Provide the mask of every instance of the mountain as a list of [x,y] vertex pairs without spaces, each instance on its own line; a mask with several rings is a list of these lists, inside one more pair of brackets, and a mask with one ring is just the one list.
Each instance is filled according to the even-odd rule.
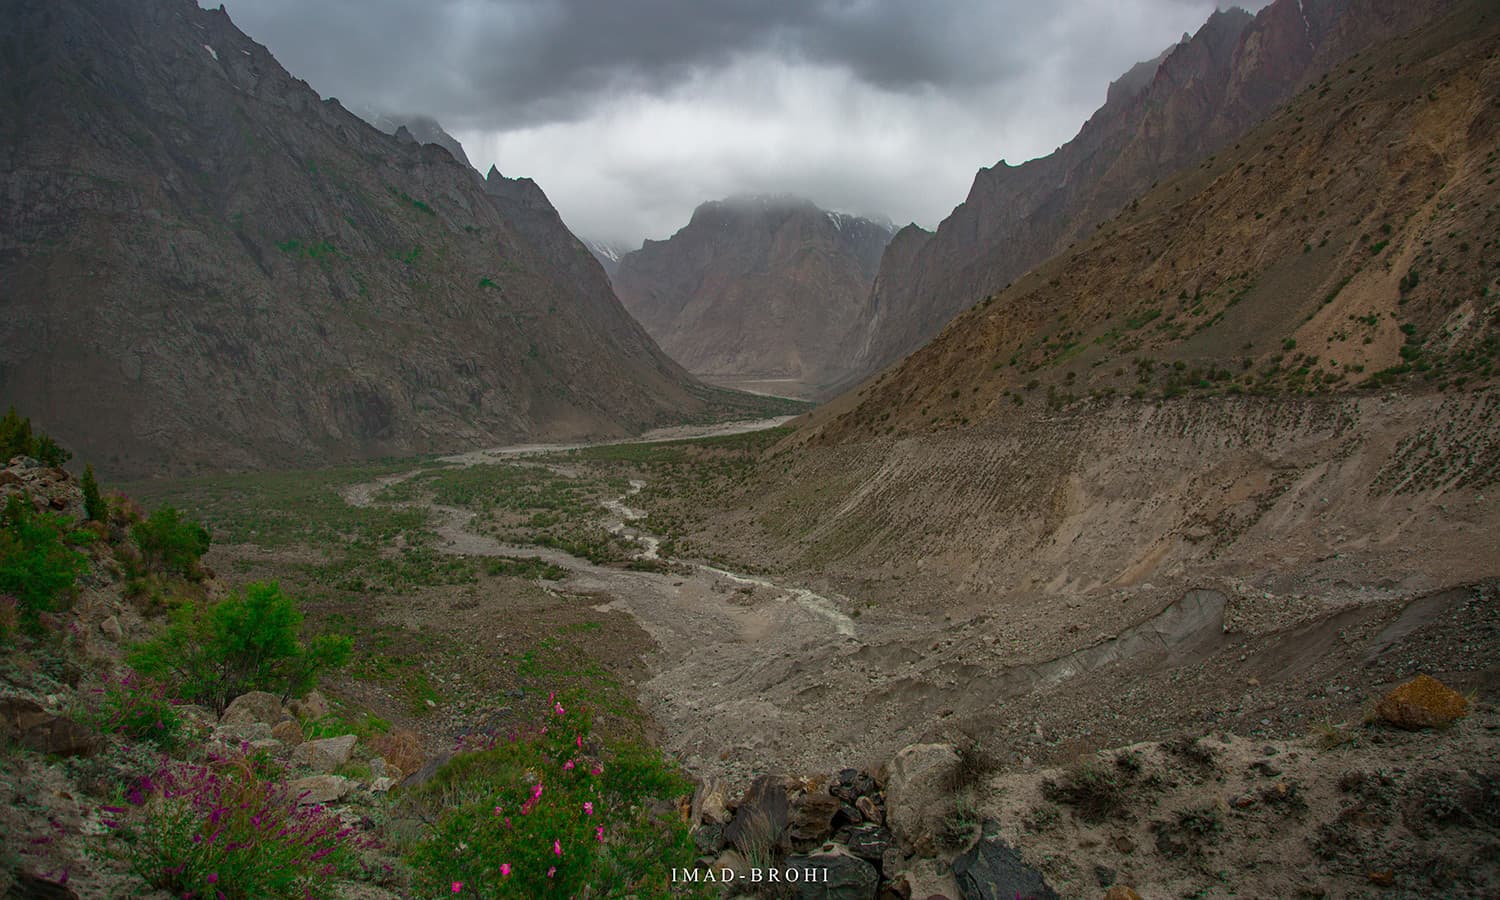
[[355,110],[358,116],[382,132],[399,138],[413,140],[422,144],[436,144],[444,148],[458,161],[472,168],[472,164],[459,141],[443,129],[435,119],[427,116],[390,114],[367,108]]
[[608,242],[595,240],[585,240],[585,246],[605,270],[606,274],[612,279],[617,271],[620,259],[626,254],[630,252],[627,248]]
[[612,280],[622,302],[672,357],[697,375],[744,379],[786,379],[814,386],[835,382],[846,374],[863,307],[882,252],[893,232],[888,224],[821,209],[806,199],[786,196],[745,196],[699,205],[688,224],[666,241],[646,241],[642,248],[623,257]]
[[930,339],[957,313],[996,292],[1034,266],[1087,235],[1156,182],[1198,162],[1227,145],[1289,99],[1302,86],[1354,52],[1404,32],[1451,5],[1451,0],[1277,0],[1253,16],[1238,8],[1215,12],[1201,29],[1150,62],[1140,64],[1109,87],[1106,101],[1073,139],[1050,155],[1015,166],[1002,162],[977,174],[968,196],[921,246],[907,246],[884,261],[863,318],[870,322],[858,353],[857,374],[872,374]]
[[1500,253],[1495,244],[1500,86],[1500,67],[1492,57],[1500,12],[1488,3],[1463,5],[1465,11],[1374,54],[1362,54],[1303,91],[1269,121],[1204,163],[1146,192],[1080,242],[954,319],[937,338],[834,407],[824,435],[934,429],[966,421],[1002,420],[1045,397],[1054,408],[1086,398],[1323,394],[1409,383],[1456,390],[1488,381],[1495,372]]
[[696,382],[663,354],[614,299],[602,270],[560,223],[540,189],[527,180],[483,179],[446,150],[383,134],[289,74],[221,10],[204,10],[191,0],[27,0],[6,6],[11,38],[0,61],[3,203],[0,216],[0,405],[16,404],[81,453],[119,474],[321,464],[333,460],[494,444],[519,439],[621,435],[722,410],[742,402]]

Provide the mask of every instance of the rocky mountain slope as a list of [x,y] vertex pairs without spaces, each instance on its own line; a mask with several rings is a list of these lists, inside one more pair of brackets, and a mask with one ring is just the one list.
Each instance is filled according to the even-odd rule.
[[809,201],[791,197],[742,197],[701,205],[688,224],[667,241],[647,241],[641,249],[623,257],[612,279],[622,302],[673,358],[695,374],[746,378],[789,379],[817,386],[832,383],[846,375],[862,308],[882,251],[892,235],[889,226],[857,217],[821,210]]
[[[855,641],[796,663],[768,662],[763,681],[743,689],[782,713],[816,703],[834,742],[859,743],[872,733],[965,726],[998,747],[1021,747],[1035,728],[1039,753],[1065,755],[1235,713],[1235,728],[1307,729],[1282,702],[1243,686],[1302,677],[1337,649],[1348,660],[1315,677],[1320,691],[1378,654],[1374,619],[1424,596],[1496,579],[1500,522],[1492,496],[1500,477],[1496,380],[1500,131],[1500,13],[1492,2],[1467,2],[1435,25],[1360,55],[1204,166],[1162,183],[1092,237],[955,321],[935,341],[867,385],[812,413],[713,509],[694,502],[651,507],[652,519],[674,525],[669,537],[731,567],[803,583],[855,619]],[[1455,639],[1407,661],[1428,668],[1492,669],[1474,643]],[[1202,588],[1226,597],[1223,618],[1183,628],[1184,600]],[[1210,643],[1169,648],[1149,678],[1123,662],[1192,632]],[[1372,629],[1359,639],[1348,626],[1363,621]],[[1182,666],[1212,656],[1196,675]],[[857,724],[836,712],[859,708]],[[801,722],[780,735],[795,742]]]
[[1452,0],[1277,0],[1253,16],[1237,8],[1219,11],[1197,32],[1152,61],[1138,65],[1110,87],[1106,101],[1074,139],[1049,155],[1014,167],[1003,161],[978,173],[968,196],[926,241],[914,233],[884,260],[865,315],[868,325],[859,353],[857,372],[869,375],[903,356],[936,334],[954,315],[999,290],[1032,267],[1084,237],[1159,180],[1195,164],[1231,142],[1291,98],[1294,93],[1349,54],[1399,34],[1450,6]]
[[590,252],[604,269],[607,275],[612,279],[617,271],[620,259],[630,251],[626,248],[608,242],[596,240],[586,240],[585,245]]
[[223,14],[184,0],[66,0],[12,4],[10,49],[1,56],[4,200],[0,215],[0,400],[20,404],[81,453],[124,473],[317,464],[333,459],[497,443],[517,437],[617,435],[733,406],[737,401],[695,382],[662,353],[613,298],[604,274],[559,223],[535,185],[511,185],[523,199],[497,202],[478,175],[444,150],[382,134],[292,76]]
[[429,116],[388,114],[371,109],[354,110],[360,117],[381,131],[400,138],[404,128],[406,136],[403,140],[413,140],[422,144],[436,144],[447,150],[458,161],[467,166],[473,167],[460,142],[442,128],[441,124]]

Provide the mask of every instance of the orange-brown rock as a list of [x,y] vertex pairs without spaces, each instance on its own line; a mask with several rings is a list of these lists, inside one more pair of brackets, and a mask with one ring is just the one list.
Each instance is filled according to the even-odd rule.
[[1396,688],[1386,695],[1375,708],[1378,717],[1389,724],[1408,730],[1445,727],[1468,714],[1469,700],[1432,677],[1422,674]]

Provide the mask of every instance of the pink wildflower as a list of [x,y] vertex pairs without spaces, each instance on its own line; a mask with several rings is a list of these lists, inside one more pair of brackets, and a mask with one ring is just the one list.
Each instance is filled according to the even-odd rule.
[[582,738],[580,734],[575,739],[576,745],[580,750],[582,747]]
[[596,827],[596,837],[599,842],[604,842],[604,828],[602,825]]
[[543,792],[543,785],[539,783],[534,786],[533,793],[533,800],[539,800]]
[[592,816],[594,811],[593,805],[591,801],[585,801],[583,805],[584,810],[586,815]]
[[557,867],[553,866],[548,869],[547,875],[548,879],[553,878],[556,872],[556,868]]
[[554,840],[554,845],[553,850],[554,854],[560,857],[562,854],[562,849],[560,845],[560,840]]
[[568,771],[572,770],[575,766],[575,761],[571,760],[566,761],[563,767],[563,771]]
[[602,766],[596,765],[590,769],[591,775],[596,776],[600,775],[603,771]]
[[503,863],[500,868],[501,876],[508,877],[511,873],[511,866],[507,863]]
[[462,881],[456,881],[452,883],[452,893],[456,894],[461,892],[463,885]]

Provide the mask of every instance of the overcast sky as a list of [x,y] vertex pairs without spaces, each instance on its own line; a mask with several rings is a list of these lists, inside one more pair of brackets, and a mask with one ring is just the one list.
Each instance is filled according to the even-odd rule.
[[[797,193],[831,208],[934,227],[965,196],[976,170],[1004,158],[1014,163],[1047,153],[1070,138],[1104,98],[1108,82],[1200,26],[1217,5],[1211,0],[481,0],[225,0],[235,24],[268,47],[289,70],[347,106],[432,115],[460,140],[476,167],[536,178],[576,234],[634,247],[644,237],[665,238],[686,222],[696,204],[738,193]],[[1268,0],[1239,3],[1254,11]]]

